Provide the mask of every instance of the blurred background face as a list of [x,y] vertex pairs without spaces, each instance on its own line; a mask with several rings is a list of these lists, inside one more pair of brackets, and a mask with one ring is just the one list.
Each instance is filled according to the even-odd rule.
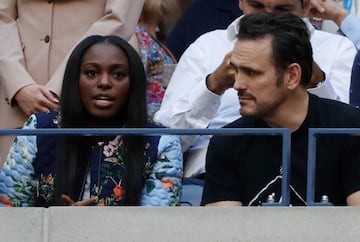
[[304,10],[301,3],[301,0],[239,0],[239,6],[243,11],[245,15],[248,14],[260,12],[265,12],[288,13],[292,13],[299,16],[300,17],[305,17],[304,14]]
[[96,119],[106,119],[112,117],[122,110],[126,102],[130,86],[129,73],[129,65],[127,57],[121,49],[108,43],[100,43],[93,46],[87,50],[82,59],[80,70],[79,84],[80,88],[80,93],[84,106],[88,113]]

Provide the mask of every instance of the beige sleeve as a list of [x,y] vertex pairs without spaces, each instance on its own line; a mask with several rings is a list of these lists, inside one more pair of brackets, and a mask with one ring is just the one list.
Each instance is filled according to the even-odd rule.
[[[18,91],[24,86],[35,83],[34,81],[25,68],[23,51],[16,22],[17,16],[17,1],[13,0],[1,0],[0,7],[0,77],[0,83],[5,93],[7,100],[11,100]],[[1,102],[5,100],[0,100]]]
[[[83,36],[83,39],[91,35],[117,35],[127,40],[129,40],[133,34],[136,26],[143,6],[144,0],[107,0],[105,5],[104,16],[94,23]],[[65,58],[46,86],[52,91],[59,95],[61,91],[61,86],[65,68],[68,58],[74,46]]]

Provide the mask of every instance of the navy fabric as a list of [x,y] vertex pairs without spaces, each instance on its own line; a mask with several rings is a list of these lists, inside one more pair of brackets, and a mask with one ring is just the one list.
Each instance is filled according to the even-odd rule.
[[207,32],[217,29],[225,29],[233,21],[238,17],[242,15],[242,11],[239,9],[238,0],[198,0],[193,3],[187,8],[185,10],[170,33],[167,39],[167,46],[178,60],[182,54],[189,45],[193,42],[201,35]]
[[[34,162],[34,170],[35,168],[37,178],[40,179],[40,174],[46,174],[55,173],[55,163],[54,161],[56,149],[53,147],[57,147],[56,142],[56,135],[37,135],[37,157],[36,161],[42,160],[39,162]],[[56,124],[52,121],[57,117],[58,112],[54,111],[48,112],[42,112],[36,114],[37,122],[37,128],[58,128]]]
[[[37,150],[36,159],[34,164],[35,175],[39,181],[42,176],[46,176],[49,174],[56,174],[56,159],[57,135],[37,135]],[[99,170],[100,166],[99,162],[104,158],[99,149],[96,145],[89,153],[89,159],[92,167],[91,172],[91,186],[98,181],[100,172]],[[36,113],[37,123],[37,128],[58,128],[54,119],[57,119],[58,111],[49,111],[51,112]],[[149,157],[151,163],[154,164],[157,160],[158,144],[161,136],[150,136],[147,137],[150,147],[146,151],[146,156]],[[37,206],[48,206],[48,204],[39,197],[37,200]],[[157,126],[149,123],[148,128],[160,128],[163,126]],[[107,190],[110,190],[102,192],[105,194],[111,192],[112,192],[112,187]],[[99,152],[101,155],[102,159],[99,160]]]
[[350,95],[350,104],[354,106],[359,107],[360,105],[360,52],[359,50],[354,61],[351,78]]
[[[202,204],[206,204],[221,201],[240,201],[245,205],[259,205],[267,201],[268,195],[274,194],[275,200],[279,201],[281,197],[282,153],[282,138],[278,136],[223,136],[212,137],[207,151],[205,183],[202,200]],[[359,150],[360,142],[360,137],[336,134],[318,135],[316,142],[316,180],[314,190],[315,202],[321,201],[322,195],[327,195],[331,203],[335,205],[346,205],[346,197],[360,189],[360,154]],[[290,193],[290,204],[295,205],[304,205],[307,189],[306,184],[307,178],[308,134],[309,128],[360,128],[360,111],[349,105],[329,99],[320,98],[314,95],[310,94],[307,116],[299,128],[291,133],[290,182],[291,186]],[[252,117],[243,117],[224,127],[226,128],[269,128],[268,124],[263,120]]]

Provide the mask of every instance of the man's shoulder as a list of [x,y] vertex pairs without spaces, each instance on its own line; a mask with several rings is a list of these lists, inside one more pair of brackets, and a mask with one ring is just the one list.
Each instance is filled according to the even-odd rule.
[[224,126],[223,128],[251,128],[256,126],[257,119],[250,117],[240,117],[240,118]]
[[313,113],[317,115],[325,121],[330,125],[349,127],[360,127],[360,109],[354,107],[348,104],[339,101],[323,98],[318,97],[314,95],[311,95],[311,109]]
[[[227,38],[227,30],[225,29],[217,29],[205,33],[201,35],[196,39],[194,43],[199,44],[207,43],[211,43],[214,41],[218,42],[222,42],[224,41],[229,42],[229,40]],[[212,42],[209,42],[210,41]]]
[[349,45],[353,45],[352,41],[346,37],[339,34],[336,34],[320,30],[314,30],[313,35],[312,33],[311,40],[312,44],[316,43],[315,44],[316,47],[316,44],[326,44],[330,46],[334,44],[335,43],[345,43]]
[[[221,44],[227,44],[231,43],[232,44],[235,39],[237,32],[238,25],[240,21],[241,17],[237,18],[224,29],[216,29],[205,33],[199,36],[195,42],[194,43],[198,42],[202,43],[203,42],[208,42],[209,40],[213,41],[217,41]],[[212,44],[213,47],[217,45],[213,44]]]

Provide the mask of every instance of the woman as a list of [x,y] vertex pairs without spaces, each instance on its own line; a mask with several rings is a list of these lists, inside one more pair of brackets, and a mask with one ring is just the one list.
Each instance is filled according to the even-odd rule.
[[135,34],[136,36],[136,40],[132,39],[131,42],[134,46],[137,46],[144,66],[147,78],[147,104],[149,121],[152,121],[155,112],[159,110],[165,91],[169,77],[166,76],[166,68],[174,68],[174,64],[176,64],[176,60],[170,51],[162,41],[164,37],[160,35],[159,28],[164,25],[165,21],[174,16],[178,6],[176,1],[172,0],[145,0],[144,4],[136,30]]
[[[149,137],[141,136],[115,136],[111,137],[95,136],[71,136],[65,135],[60,137],[50,136],[18,136],[12,146],[0,176],[0,205],[13,206],[87,205],[178,205],[181,186],[182,165],[181,148],[176,136]],[[123,39],[113,36],[90,36],[79,43],[70,56],[65,71],[60,102],[60,112],[54,111],[32,115],[23,128],[123,128],[132,128],[147,127],[146,99],[145,94],[146,81],[142,63],[135,50]]]
[[[58,108],[58,96],[60,96],[62,78],[67,60],[72,50],[79,41],[91,35],[117,35],[127,40],[133,35],[143,4],[143,0],[123,0],[119,1],[109,0],[84,0],[80,1],[66,0],[1,0],[0,9],[0,100],[0,128],[20,128],[32,113]],[[2,158],[6,157],[14,137],[0,136],[0,153]]]

